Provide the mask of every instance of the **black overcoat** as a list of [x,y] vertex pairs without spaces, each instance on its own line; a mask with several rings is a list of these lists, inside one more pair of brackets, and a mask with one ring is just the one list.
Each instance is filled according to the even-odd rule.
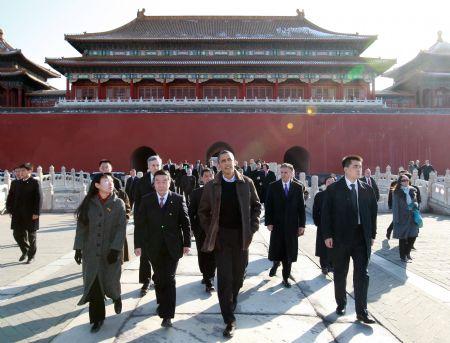
[[35,231],[39,229],[39,219],[33,220],[32,215],[40,215],[41,203],[41,195],[39,183],[36,179],[31,177],[26,180],[15,180],[11,183],[11,187],[8,194],[6,206],[7,210],[11,215],[11,229],[19,231]]
[[323,198],[325,191],[321,191],[316,194],[314,199],[313,208],[313,215],[312,215],[314,223],[317,228],[316,235],[315,256],[322,257],[320,256],[327,257],[327,248],[324,241],[322,233],[321,224],[321,214]]
[[269,260],[274,261],[281,261],[286,260],[290,262],[296,262],[298,253],[298,231],[299,227],[305,227],[305,223],[306,219],[305,214],[304,198],[303,197],[304,189],[302,185],[294,181],[291,181],[287,198],[285,195],[282,181],[278,180],[270,184],[268,188],[268,192],[265,205],[265,225],[273,225],[273,229],[271,233],[269,251]]

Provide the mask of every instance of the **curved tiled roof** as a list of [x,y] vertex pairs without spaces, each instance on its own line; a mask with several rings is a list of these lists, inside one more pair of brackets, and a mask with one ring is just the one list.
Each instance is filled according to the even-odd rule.
[[64,37],[69,41],[81,41],[124,40],[212,40],[294,40],[374,40],[377,36],[367,36],[355,34],[348,34],[333,32],[322,28],[305,19],[303,15],[291,16],[146,16],[139,12],[138,17],[126,24],[111,31],[70,35]]

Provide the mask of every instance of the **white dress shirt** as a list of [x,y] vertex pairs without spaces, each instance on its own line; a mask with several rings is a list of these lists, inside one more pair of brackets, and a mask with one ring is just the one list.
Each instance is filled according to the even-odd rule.
[[157,193],[156,192],[157,196],[158,204],[162,203],[161,202],[161,198],[163,198],[163,206],[164,206],[167,200],[169,192],[168,194],[168,192],[163,196],[162,196]]

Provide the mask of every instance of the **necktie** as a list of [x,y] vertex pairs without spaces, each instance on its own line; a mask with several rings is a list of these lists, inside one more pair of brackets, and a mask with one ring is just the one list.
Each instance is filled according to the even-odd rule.
[[368,179],[367,177],[367,182],[370,187],[371,185],[371,181],[370,176]]
[[161,209],[164,205],[164,197],[160,197],[160,203],[159,204]]
[[358,212],[358,208],[357,195],[356,191],[355,184],[351,184],[351,197],[352,205],[357,214]]
[[287,184],[284,184],[284,191],[286,198],[288,195],[288,190],[289,192]]

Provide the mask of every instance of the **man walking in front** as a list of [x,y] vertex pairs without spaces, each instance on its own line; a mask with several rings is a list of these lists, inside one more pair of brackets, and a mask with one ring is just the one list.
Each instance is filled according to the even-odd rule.
[[22,254],[18,261],[22,262],[27,258],[27,264],[30,264],[34,259],[37,250],[36,239],[36,232],[39,228],[39,220],[41,204],[41,198],[40,187],[38,181],[32,177],[33,166],[29,163],[21,164],[17,169],[17,175],[21,176],[12,183],[7,199],[6,206],[8,212],[11,216],[11,226],[14,238],[21,250]]
[[218,294],[221,311],[226,327],[222,334],[226,337],[233,337],[236,325],[236,319],[234,315],[239,291],[243,284],[244,275],[248,260],[248,251],[253,235],[259,229],[259,218],[261,211],[261,205],[252,180],[235,170],[235,159],[233,153],[225,150],[220,153],[218,158],[221,171],[216,176],[213,180],[205,185],[198,212],[200,223],[205,232],[205,240],[202,251],[207,252],[215,251],[217,270]]
[[169,191],[171,177],[168,171],[160,170],[154,174],[154,183],[155,191],[142,197],[138,211],[138,218],[135,243],[135,252],[137,256],[141,255],[142,249],[146,250],[154,270],[153,280],[155,284],[156,297],[158,305],[157,313],[163,320],[161,326],[170,328],[175,314],[176,296],[175,277],[178,261],[184,254],[188,254],[191,243],[190,234],[190,223],[186,203],[181,195]]
[[271,183],[268,187],[265,205],[265,223],[269,231],[271,231],[269,250],[269,260],[274,261],[274,265],[270,272],[270,276],[274,276],[280,260],[283,266],[283,285],[287,288],[292,287],[289,281],[292,262],[297,262],[298,248],[298,237],[304,234],[306,218],[305,214],[304,197],[304,186],[293,180],[294,168],[290,163],[283,163],[280,169],[281,179]]
[[369,278],[367,269],[373,243],[376,236],[377,204],[375,193],[367,184],[360,181],[362,173],[362,157],[353,155],[344,157],[342,164],[345,176],[335,183],[329,186],[324,195],[321,218],[322,231],[326,247],[332,249],[331,254],[333,260],[335,297],[337,304],[336,314],[341,315],[345,314],[346,308],[346,280],[351,256],[354,264],[353,276],[354,284],[355,303],[357,319],[367,324],[371,324],[375,321],[369,317],[367,309],[367,297]]

